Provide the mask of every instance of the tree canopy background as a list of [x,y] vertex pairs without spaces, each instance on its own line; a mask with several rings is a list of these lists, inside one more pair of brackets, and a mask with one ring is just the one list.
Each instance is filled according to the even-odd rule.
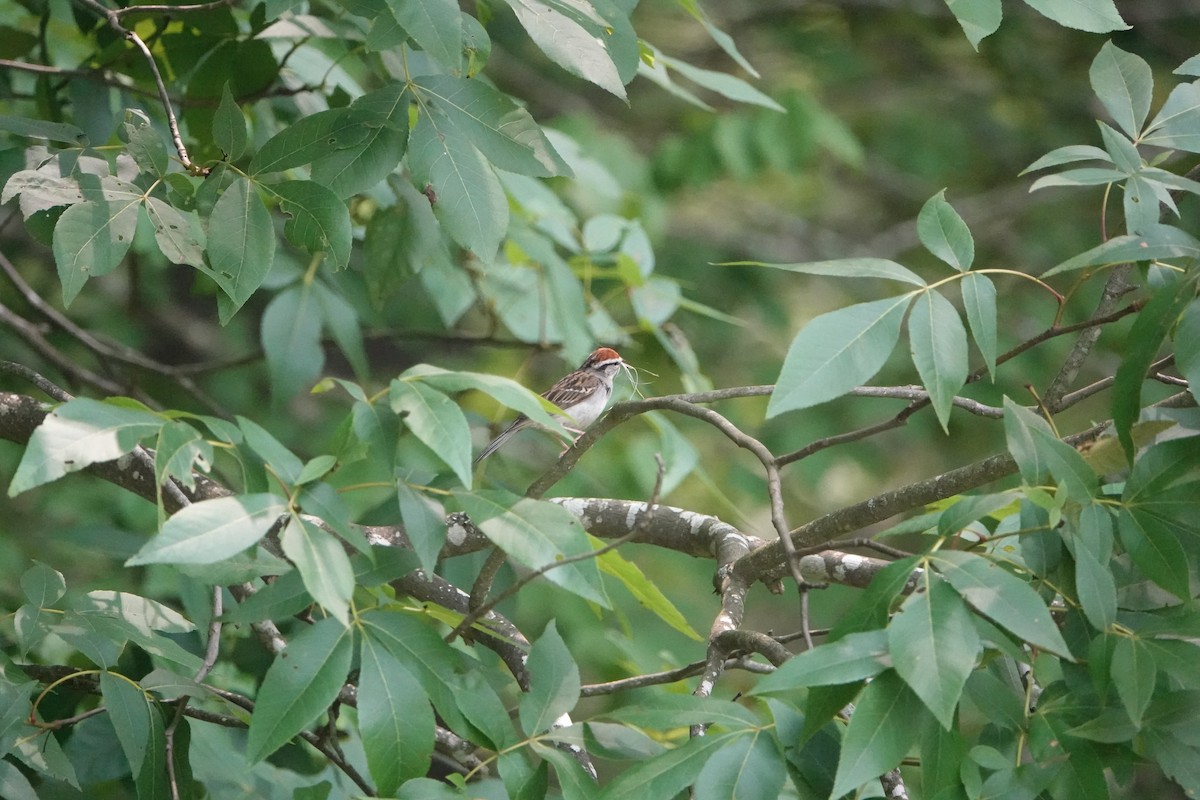
[[[1197,789],[1196,506],[1195,404],[1186,386],[1200,366],[1195,155],[1200,150],[1199,13],[1178,2],[973,2],[691,3],[382,0],[134,5],[0,0],[0,176],[5,204],[0,240],[0,470],[8,489],[0,531],[0,752],[4,797],[381,796],[656,796],[823,797],[906,789],[915,797],[1098,797]],[[534,396],[600,344],[617,347],[636,372],[618,382],[619,406],[560,461],[555,436],[526,432],[476,470],[470,454],[517,411],[547,419]]]

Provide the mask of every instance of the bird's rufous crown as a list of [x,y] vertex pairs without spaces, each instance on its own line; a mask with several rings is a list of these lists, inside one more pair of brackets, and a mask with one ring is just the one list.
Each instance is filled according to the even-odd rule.
[[598,363],[613,360],[622,360],[618,352],[613,349],[604,347],[594,350],[589,359],[592,363]]

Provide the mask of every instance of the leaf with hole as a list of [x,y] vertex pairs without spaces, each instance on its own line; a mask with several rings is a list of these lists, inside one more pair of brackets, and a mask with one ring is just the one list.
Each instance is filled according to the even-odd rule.
[[486,264],[492,261],[509,223],[508,203],[502,188],[493,170],[479,151],[458,129],[436,114],[419,113],[417,122],[410,135],[408,158],[416,184],[420,187],[428,186],[432,191],[431,199],[435,216],[454,241],[473,252]]
[[280,207],[288,217],[284,230],[286,238],[293,244],[313,254],[326,253],[330,258],[335,269],[346,266],[349,261],[352,243],[351,223],[347,206],[332,190],[314,181],[295,180],[272,185],[271,189],[280,199]]
[[270,214],[251,181],[239,177],[221,195],[214,206],[208,220],[208,259],[212,271],[206,270],[232,302],[232,312],[221,315],[223,323],[252,296],[262,283],[274,260],[276,234]]
[[249,174],[258,175],[285,170],[307,164],[334,151],[354,146],[367,137],[371,126],[378,123],[372,113],[351,109],[331,109],[306,116],[277,133],[261,146],[252,159],[249,168]]
[[88,278],[101,276],[112,272],[124,258],[129,249],[136,231],[140,202],[140,198],[133,201],[89,201],[72,205],[62,214],[54,228],[53,239],[53,252],[62,288],[64,306],[69,306],[78,294]]

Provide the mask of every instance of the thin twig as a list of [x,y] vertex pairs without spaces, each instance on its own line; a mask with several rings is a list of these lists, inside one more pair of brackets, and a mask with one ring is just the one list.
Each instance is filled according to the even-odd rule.
[[[674,669],[600,683],[581,686],[581,697],[588,697],[605,695],[650,686],[674,683],[698,675],[704,671],[707,660],[699,660]],[[740,669],[760,674],[766,674],[774,671],[774,667],[752,661],[744,655],[726,659],[723,665],[723,669]]]
[[194,175],[206,175],[206,170],[192,161],[182,140],[177,119],[172,107],[172,102],[154,56],[144,40],[136,32],[122,26],[121,17],[117,10],[107,8],[95,0],[74,0],[79,4],[93,13],[106,20],[110,28],[130,42],[140,51],[148,65],[157,88],[160,101],[164,109],[174,145],[181,163],[188,172]]
[[161,13],[169,15],[179,13],[204,12],[219,9],[223,7],[236,5],[237,0],[214,0],[214,2],[184,5],[133,5],[114,10],[114,14],[119,18],[135,14],[152,14]]
[[75,363],[47,341],[35,324],[25,319],[0,303],[0,323],[4,323],[13,330],[44,358],[52,363],[66,374],[83,384],[90,385],[108,395],[120,395],[125,393],[123,387]]
[[29,304],[60,329],[100,356],[119,361],[164,375],[176,381],[181,388],[192,395],[212,412],[226,418],[230,418],[230,414],[201,390],[189,376],[177,368],[157,361],[132,348],[119,344],[114,344],[102,341],[85,329],[79,326],[43,299],[24,279],[11,261],[0,251],[0,267]]
[[16,375],[30,382],[48,396],[59,402],[68,402],[73,396],[43,376],[27,366],[13,362],[5,361],[0,361],[0,372]]
[[[889,398],[913,400],[924,400],[929,398],[927,390],[920,386],[862,386],[851,390],[848,394],[854,396]],[[1002,418],[1004,413],[1002,408],[987,405],[966,397],[955,396],[952,401],[953,405],[975,415],[993,418]]]
[[[924,398],[915,399],[904,409],[893,417],[865,427],[813,441],[804,447],[779,457],[778,462],[781,467],[801,460],[829,447],[860,440],[884,431],[900,427],[916,412],[930,404],[927,394]],[[1095,328],[1113,322],[1139,310],[1145,302],[1140,300],[1108,314],[1067,326],[1053,327],[1019,344],[997,358],[997,365],[1007,362],[1037,345],[1056,337],[1091,328]],[[980,367],[968,376],[966,383],[970,384],[981,380],[987,373],[986,367]],[[1062,410],[1053,407],[1051,411]]]

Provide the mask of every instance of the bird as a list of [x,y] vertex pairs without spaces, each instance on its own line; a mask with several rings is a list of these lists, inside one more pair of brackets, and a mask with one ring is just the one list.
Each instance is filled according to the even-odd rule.
[[[557,414],[553,417],[568,430],[576,434],[576,438],[600,416],[611,397],[615,375],[625,363],[616,350],[606,347],[601,347],[594,350],[577,369],[567,374],[541,395],[564,411],[566,416]],[[538,424],[522,414],[489,443],[472,462],[477,464],[497,450],[515,433],[527,427]]]

